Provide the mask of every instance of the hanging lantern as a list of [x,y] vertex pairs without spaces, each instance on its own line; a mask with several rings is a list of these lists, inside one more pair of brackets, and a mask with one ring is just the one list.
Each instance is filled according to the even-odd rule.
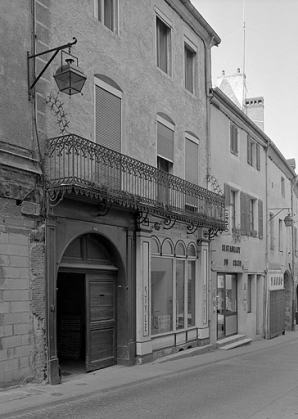
[[73,95],[81,92],[87,78],[86,77],[81,69],[76,65],[74,65],[74,59],[70,58],[66,58],[66,63],[60,66],[53,77],[55,80],[60,91],[69,95]]

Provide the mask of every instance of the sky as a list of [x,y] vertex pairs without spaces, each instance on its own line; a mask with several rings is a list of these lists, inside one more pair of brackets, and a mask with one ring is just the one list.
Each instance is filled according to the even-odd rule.
[[[263,96],[265,113],[264,120],[264,130],[268,137],[274,142],[286,159],[295,158],[298,169],[298,108],[296,101],[298,90],[298,0],[191,0],[192,3],[221,39],[219,46],[212,48],[212,85],[217,86],[217,77],[221,75],[224,69],[226,75],[236,74],[238,67],[243,73],[243,57],[245,56],[245,70],[247,86],[247,97]],[[244,53],[244,37],[243,22],[245,22],[245,55]]]

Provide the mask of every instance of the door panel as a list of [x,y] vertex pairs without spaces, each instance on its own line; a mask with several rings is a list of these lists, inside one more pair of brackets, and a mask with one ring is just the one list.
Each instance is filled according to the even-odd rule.
[[116,363],[116,272],[104,271],[97,274],[87,274],[86,277],[86,364],[86,371],[92,371],[112,365]]

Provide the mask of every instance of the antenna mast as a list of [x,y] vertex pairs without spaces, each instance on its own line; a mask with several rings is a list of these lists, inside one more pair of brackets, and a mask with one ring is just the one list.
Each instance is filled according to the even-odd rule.
[[246,36],[245,17],[245,0],[243,2],[243,97],[242,110],[246,110],[245,104],[246,94],[246,82],[245,65],[246,43],[245,45],[246,40]]

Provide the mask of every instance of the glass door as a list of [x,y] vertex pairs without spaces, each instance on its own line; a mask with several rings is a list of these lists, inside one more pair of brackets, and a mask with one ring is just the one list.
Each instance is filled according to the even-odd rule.
[[217,337],[219,338],[229,336],[237,333],[238,329],[237,302],[237,278],[236,274],[218,274],[217,281]]

